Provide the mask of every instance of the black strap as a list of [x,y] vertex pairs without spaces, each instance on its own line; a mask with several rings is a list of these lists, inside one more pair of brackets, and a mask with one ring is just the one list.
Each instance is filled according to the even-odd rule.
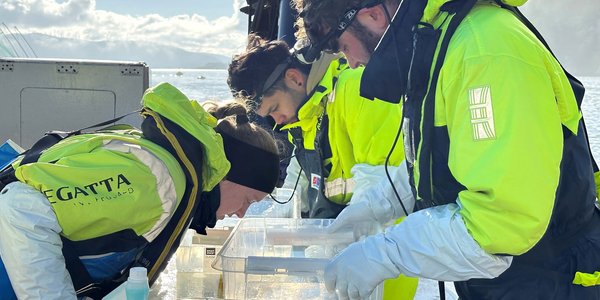
[[12,182],[17,181],[17,179],[15,175],[14,170],[11,165],[7,165],[9,166],[1,172],[0,175],[0,190],[4,189],[5,186]]
[[435,99],[437,83],[441,69],[444,63],[448,48],[452,37],[458,27],[462,21],[471,10],[477,1],[475,0],[467,0],[462,2],[462,7],[453,7],[456,11],[444,33],[435,63],[433,71],[430,78],[429,91],[426,91],[423,107],[423,114],[420,122],[424,124],[421,129],[420,154],[419,159],[421,162],[419,167],[421,176],[417,189],[424,199],[435,201],[434,196],[431,170],[432,154],[433,149],[432,140],[434,125]]
[[109,125],[118,121],[130,115],[137,113],[141,113],[142,109],[138,109],[112,119],[93,125],[75,131],[75,134],[81,134],[82,131],[90,129],[104,126]]
[[443,281],[438,281],[438,287],[440,298],[440,300],[444,300],[446,299],[445,288],[445,282]]
[[56,144],[62,140],[68,137],[81,134],[84,131],[90,129],[108,125],[118,121],[125,117],[135,113],[138,113],[142,110],[136,110],[112,119],[90,126],[77,130],[68,132],[60,131],[49,131],[31,147],[31,148],[24,152],[24,156],[20,164],[22,165],[27,164],[38,161],[39,157],[40,157],[42,152]]
[[48,132],[40,139],[29,149],[25,151],[24,156],[20,164],[22,165],[37,162],[43,151],[51,147],[70,135],[70,134],[66,133],[52,132]]
[[[432,136],[435,99],[435,91],[439,74],[444,62],[448,47],[452,36],[462,21],[471,10],[475,4],[477,0],[467,0],[462,3],[462,7],[458,5],[447,6],[446,8],[450,13],[455,12],[447,28],[443,38],[431,78],[430,91],[428,91],[424,100],[424,114],[421,118],[425,119],[422,124],[431,124],[426,128],[422,128],[421,137],[425,141],[421,141],[422,148],[421,152],[422,154],[420,160],[426,162],[421,164],[421,179],[419,185],[426,188],[417,188],[417,190],[424,191],[430,191],[429,187],[432,187],[430,168],[432,156],[432,146],[430,140]],[[445,283],[442,281],[438,281],[438,288],[440,299],[445,300]],[[429,199],[434,200],[434,196],[432,192],[425,196]],[[421,90],[428,87],[426,85],[420,87]],[[408,87],[413,92],[415,87]],[[412,70],[412,62],[409,70]],[[431,33],[434,30],[430,29]],[[411,76],[409,74],[409,81]]]

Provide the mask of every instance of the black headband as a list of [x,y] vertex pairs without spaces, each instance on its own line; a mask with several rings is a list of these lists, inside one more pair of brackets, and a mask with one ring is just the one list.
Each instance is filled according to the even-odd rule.
[[222,132],[219,132],[223,139],[225,153],[227,158],[232,165],[226,177],[226,179],[232,182],[267,193],[271,193],[275,187],[279,176],[279,159],[278,154],[267,151],[244,142]]
[[279,79],[290,66],[292,63],[292,57],[287,57],[286,59],[276,66],[266,79],[263,85],[261,90],[256,92],[255,96],[253,98],[254,102],[258,104],[262,103],[262,98],[267,91],[272,88]]

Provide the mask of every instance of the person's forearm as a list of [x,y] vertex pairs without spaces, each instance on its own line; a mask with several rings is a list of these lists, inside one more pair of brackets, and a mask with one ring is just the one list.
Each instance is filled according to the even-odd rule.
[[421,277],[445,281],[462,281],[474,278],[493,278],[498,276],[511,266],[512,256],[497,256],[485,252],[469,234],[459,213],[460,207],[454,203],[414,212],[400,224],[390,228],[383,234],[375,238],[369,243],[385,247],[390,259],[398,267],[399,272],[408,276]]
[[66,269],[64,258],[62,254],[62,244],[59,234],[61,230],[53,210],[48,200],[38,191],[27,185],[20,182],[15,182],[6,186],[0,195],[0,255],[5,265],[12,285],[18,299],[76,299],[75,293],[70,275]]

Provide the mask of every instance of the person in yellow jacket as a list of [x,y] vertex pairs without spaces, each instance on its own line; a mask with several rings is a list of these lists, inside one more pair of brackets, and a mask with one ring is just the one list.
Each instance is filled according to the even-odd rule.
[[[304,198],[303,216],[313,218],[337,218],[329,230],[335,231],[339,226],[362,221],[370,221],[385,225],[390,221],[406,214],[412,210],[413,200],[406,176],[406,168],[402,166],[403,152],[397,145],[389,157],[389,173],[402,201],[392,192],[390,181],[386,175],[385,164],[400,127],[401,107],[380,101],[375,102],[359,96],[359,91],[362,69],[348,69],[346,60],[341,56],[327,55],[311,65],[302,64],[283,41],[266,41],[254,38],[248,51],[234,57],[229,69],[229,86],[233,92],[248,98],[258,115],[273,117],[276,123],[284,125],[282,129],[289,131],[290,138],[295,147],[295,159],[289,167],[285,186],[292,187],[301,176],[307,183]],[[402,290],[405,295],[395,295],[395,299],[412,299],[416,288],[416,279],[405,279]],[[289,171],[295,165],[299,165],[301,171]]]
[[303,0],[303,17],[313,45],[347,45],[341,51],[351,51],[362,47],[359,43],[347,40],[354,35],[350,23],[369,24],[375,10],[393,20],[366,61],[360,95],[395,102],[404,98],[403,127],[405,152],[417,209],[401,223],[382,234],[369,237],[348,247],[329,264],[325,272],[326,287],[352,299],[365,298],[382,280],[404,274],[453,281],[461,299],[600,299],[600,214],[596,206],[599,170],[591,155],[580,107],[584,89],[580,83],[563,69],[537,31],[515,7],[527,1],[522,0],[482,1],[434,1],[404,0],[396,12],[386,13],[380,1],[332,0]]
[[2,172],[0,202],[0,299],[73,299],[85,296],[100,299],[122,280],[132,266],[147,267],[150,283],[154,281],[178,246],[182,235],[190,227],[206,235],[205,228],[214,226],[217,219],[234,214],[242,217],[250,203],[262,199],[274,189],[278,174],[278,160],[277,148],[270,134],[249,122],[244,105],[232,103],[222,107],[211,106],[208,114],[197,102],[192,101],[170,84],[162,83],[146,91],[143,97],[143,121],[141,130],[126,126],[115,126],[94,132],[69,136],[40,152],[36,146]]

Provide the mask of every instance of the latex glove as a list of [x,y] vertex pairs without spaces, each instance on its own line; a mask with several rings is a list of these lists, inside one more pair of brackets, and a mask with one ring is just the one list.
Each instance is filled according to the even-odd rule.
[[[385,173],[385,170],[383,165],[374,166],[363,164],[357,164],[352,169],[355,186],[354,192],[351,200],[349,204],[338,216],[335,220],[328,228],[328,232],[334,232],[346,227],[353,226],[357,223],[366,222],[374,222],[383,226],[390,222],[395,220],[400,217],[405,216],[404,210],[396,196]],[[408,213],[411,213],[414,205],[414,199],[408,181],[408,174],[406,168],[404,161],[399,167],[388,167],[393,182]]]
[[368,202],[357,202],[359,203],[352,204],[343,209],[333,222],[325,229],[331,233],[338,231],[344,228],[349,228],[360,227],[356,225],[358,224],[366,222],[374,222],[378,223],[376,218],[373,213],[370,207]]
[[326,288],[331,292],[335,291],[338,295],[339,299],[365,299],[369,297],[378,284],[389,278],[396,278],[400,273],[399,269],[394,265],[385,252],[385,248],[376,246],[377,244],[383,242],[384,236],[380,234],[368,238],[362,241],[354,243],[345,249],[328,264],[325,269],[324,278]]
[[469,233],[461,216],[460,200],[456,200],[458,204],[448,204],[418,211],[409,215],[400,224],[387,228],[385,232],[372,236],[351,245],[326,266],[324,275],[326,287],[331,291],[336,290],[342,297],[355,299],[366,296],[383,280],[402,274],[412,277],[423,277],[443,281],[463,281],[475,278],[495,278],[499,276],[511,266],[512,260],[511,256],[489,254],[482,249]]

